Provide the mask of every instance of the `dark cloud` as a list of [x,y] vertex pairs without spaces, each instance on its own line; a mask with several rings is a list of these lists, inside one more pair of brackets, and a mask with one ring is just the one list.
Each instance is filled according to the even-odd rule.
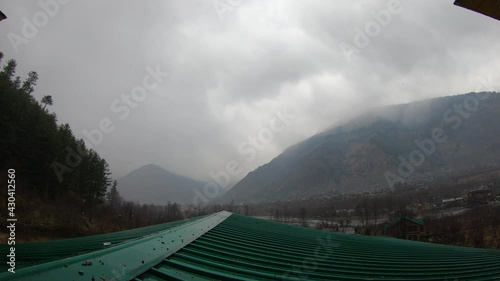
[[[400,1],[401,13],[392,14],[389,23],[348,61],[340,47],[343,42],[354,46],[356,28],[364,30],[392,1],[219,1],[225,3],[237,3],[223,11],[215,9],[212,1],[71,1],[67,4],[59,4],[59,11],[25,44],[19,44],[17,53],[10,42],[8,33],[22,36],[23,16],[31,20],[42,8],[37,1],[13,1],[4,3],[1,10],[10,17],[0,24],[0,50],[8,57],[18,60],[20,75],[36,69],[40,77],[36,98],[50,93],[54,99],[53,109],[61,122],[69,123],[77,136],[84,137],[82,131],[96,129],[103,118],[111,119],[116,128],[95,148],[110,163],[114,176],[119,177],[140,166],[153,162],[179,173],[206,181],[210,171],[223,170],[230,159],[238,161],[244,170],[233,181],[275,157],[288,146],[324,129],[357,115],[371,107],[474,91],[480,77],[491,75],[497,77],[499,59],[494,52],[500,48],[499,22],[455,6],[449,1]],[[144,82],[148,67],[157,68],[170,74],[122,119],[110,106]],[[238,152],[238,146],[263,133],[284,108],[295,116],[282,132],[274,132],[271,142],[263,145],[252,161],[247,161],[248,156]]]

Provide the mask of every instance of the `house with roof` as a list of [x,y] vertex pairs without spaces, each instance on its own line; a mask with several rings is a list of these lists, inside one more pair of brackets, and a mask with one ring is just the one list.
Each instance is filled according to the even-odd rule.
[[443,199],[441,203],[441,205],[442,207],[447,208],[459,207],[463,205],[464,205],[464,201],[462,197],[459,197],[455,198],[451,198]]
[[487,203],[495,201],[493,193],[491,189],[476,189],[478,190],[473,190],[468,192],[466,197],[467,205],[471,206],[485,204],[489,204]]
[[409,240],[421,241],[423,237],[426,233],[425,225],[423,219],[414,219],[404,216],[392,222],[388,223],[384,226],[384,231],[385,235],[396,238],[404,239]]

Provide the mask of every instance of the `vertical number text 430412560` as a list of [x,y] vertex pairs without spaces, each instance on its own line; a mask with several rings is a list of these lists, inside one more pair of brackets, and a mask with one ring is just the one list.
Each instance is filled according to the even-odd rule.
[[15,216],[15,170],[13,169],[9,169],[8,172],[8,204],[9,218],[14,218]]

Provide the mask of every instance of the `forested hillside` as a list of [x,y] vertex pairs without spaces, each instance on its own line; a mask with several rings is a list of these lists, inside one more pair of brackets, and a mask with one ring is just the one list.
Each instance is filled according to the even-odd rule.
[[0,140],[1,170],[15,169],[22,185],[35,190],[37,194],[45,199],[54,199],[71,192],[76,195],[90,205],[103,202],[110,181],[108,164],[92,149],[85,146],[83,140],[75,138],[68,124],[57,125],[57,117],[55,113],[50,113],[49,108],[53,101],[51,96],[44,96],[39,102],[32,96],[38,77],[36,72],[30,72],[27,79],[21,83],[20,77],[15,77],[16,65],[15,60],[9,60],[5,65],[0,73],[0,110],[1,114],[0,125],[2,136]]
[[16,74],[16,63],[13,59],[3,63],[3,54],[0,53],[0,63],[4,66],[0,72],[0,171],[1,175],[0,190],[0,222],[3,232],[8,213],[7,206],[7,170],[15,169],[15,214],[18,221],[17,236],[23,238],[45,236],[76,236],[122,229],[166,221],[180,217],[179,207],[175,204],[164,206],[140,205],[122,200],[117,190],[116,183],[112,184],[108,163],[95,150],[86,146],[83,140],[76,138],[68,124],[58,124],[56,114],[50,111],[50,106],[55,102],[49,94],[39,100],[35,98],[34,91],[38,76],[36,72],[30,72],[27,79],[23,81]]
[[343,124],[313,136],[287,149],[280,155],[268,163],[251,172],[231,189],[225,196],[226,200],[249,201],[307,198],[311,196],[333,195],[338,193],[390,189],[397,183],[406,183],[419,184],[440,179],[448,179],[469,173],[499,169],[500,148],[500,93],[484,92],[444,97],[410,103],[377,108]]

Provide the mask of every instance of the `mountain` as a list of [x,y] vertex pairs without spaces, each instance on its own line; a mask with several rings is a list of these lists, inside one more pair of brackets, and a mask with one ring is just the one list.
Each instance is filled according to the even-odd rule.
[[306,197],[356,191],[393,188],[396,184],[404,182],[418,183],[430,181],[441,178],[449,178],[473,171],[499,168],[500,158],[500,93],[471,93],[469,94],[445,97],[398,105],[377,108],[343,124],[318,134],[285,150],[281,155],[250,173],[225,194],[225,200],[248,201],[297,199]]
[[153,164],[149,164],[141,167],[131,172],[125,176],[117,180],[118,184],[118,189],[122,197],[127,200],[138,201],[142,203],[163,205],[170,201],[182,204],[190,204],[195,195],[194,190],[203,188],[204,182],[191,179],[168,171],[159,166]]

